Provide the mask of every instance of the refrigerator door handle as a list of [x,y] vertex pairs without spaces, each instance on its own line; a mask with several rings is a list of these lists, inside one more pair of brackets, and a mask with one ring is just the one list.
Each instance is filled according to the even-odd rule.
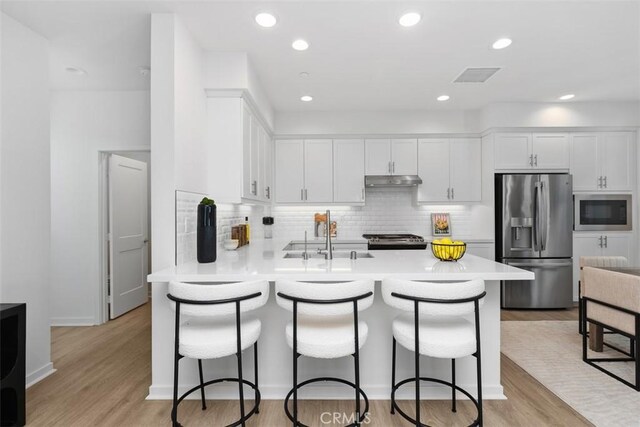
[[541,204],[540,195],[540,183],[535,183],[534,202],[534,223],[533,238],[534,242],[533,246],[533,250],[537,252],[541,251],[541,238],[540,231],[541,227],[540,202]]
[[572,261],[566,261],[568,262],[543,264],[539,263],[516,262],[508,262],[507,265],[517,267],[527,267],[546,268],[569,267],[573,266]]
[[540,181],[540,191],[541,211],[540,213],[542,226],[541,231],[541,250],[544,251],[547,245],[548,225],[548,217],[549,219],[548,210],[548,206],[546,193],[544,185],[544,182]]

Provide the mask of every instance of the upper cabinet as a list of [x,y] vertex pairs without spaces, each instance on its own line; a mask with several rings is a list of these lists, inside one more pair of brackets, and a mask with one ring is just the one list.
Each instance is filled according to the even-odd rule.
[[494,139],[495,170],[568,170],[570,166],[570,148],[568,135],[564,133],[497,133]]
[[364,185],[365,167],[365,144],[363,139],[337,139],[333,141],[333,188],[334,202],[341,203],[363,203],[365,200],[365,189]]
[[326,203],[333,202],[333,151],[332,140],[278,140],[276,144],[276,187],[275,200],[279,203]]
[[366,175],[417,175],[417,139],[368,139],[365,144],[365,169]]
[[481,140],[477,138],[433,138],[429,139],[420,139],[418,145],[418,174],[424,182],[418,186],[417,197],[417,202],[472,202],[481,200]]
[[634,132],[599,132],[597,133],[576,133],[571,135],[571,172],[573,176],[573,183],[574,191],[632,191],[632,162],[634,155],[633,144]]
[[207,157],[210,185],[210,196],[220,203],[262,202],[270,202],[272,193],[272,176],[273,170],[272,141],[266,127],[252,106],[241,98],[231,97],[227,98],[207,98],[207,140],[211,155]]

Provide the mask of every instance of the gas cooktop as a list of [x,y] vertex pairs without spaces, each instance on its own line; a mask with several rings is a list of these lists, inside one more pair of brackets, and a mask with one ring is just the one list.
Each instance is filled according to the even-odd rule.
[[363,234],[363,237],[368,240],[368,250],[397,250],[426,249],[427,244],[421,236],[410,234]]

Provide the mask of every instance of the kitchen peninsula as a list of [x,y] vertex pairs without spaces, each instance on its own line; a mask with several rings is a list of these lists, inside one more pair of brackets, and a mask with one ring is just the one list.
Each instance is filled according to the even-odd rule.
[[[346,281],[369,278],[379,281],[388,276],[413,280],[432,281],[461,281],[480,278],[485,280],[487,293],[481,313],[483,364],[483,390],[486,399],[504,399],[500,378],[500,280],[530,280],[535,277],[533,273],[468,254],[457,262],[440,262],[427,250],[405,250],[371,251],[372,258],[349,259],[350,249],[340,250],[339,240],[332,260],[314,257],[307,260],[299,258],[284,258],[297,253],[283,251],[288,241],[257,240],[235,251],[220,252],[217,262],[208,264],[188,263],[153,273],[147,278],[152,284],[152,382],[147,399],[170,399],[172,395],[174,314],[166,296],[169,281],[208,283],[265,279],[271,282],[280,279],[326,282]],[[291,350],[286,344],[284,330],[291,314],[276,305],[273,285],[269,301],[266,306],[256,312],[262,322],[262,332],[259,340],[260,388],[264,399],[283,399],[291,386]],[[369,336],[361,351],[361,384],[370,399],[388,399],[390,391],[391,343],[391,321],[397,313],[382,301],[378,282],[373,307],[360,314],[369,324]],[[328,371],[334,376],[352,377],[352,361],[348,358],[328,361],[301,359],[300,363],[310,375]],[[322,384],[307,388],[301,395],[302,398],[350,398],[353,390],[331,384]],[[235,357],[204,362],[205,377],[236,376]],[[459,360],[458,384],[475,392],[475,362],[472,357]],[[422,375],[449,378],[448,360],[428,359],[424,364]],[[196,364],[183,363],[179,387],[185,390],[198,383]],[[207,388],[209,398],[237,399],[237,387],[231,383]],[[400,350],[398,354],[398,378],[408,378],[413,373],[411,353]],[[450,390],[444,387],[424,387],[424,398],[448,398]],[[251,355],[244,360],[248,368],[253,362]],[[409,398],[411,389],[408,385],[404,391]]]

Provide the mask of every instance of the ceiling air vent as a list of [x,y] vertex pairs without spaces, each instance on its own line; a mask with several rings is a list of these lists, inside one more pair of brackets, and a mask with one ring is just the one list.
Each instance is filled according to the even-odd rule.
[[454,81],[456,83],[484,83],[497,72],[502,68],[496,67],[488,67],[486,68],[468,68],[463,71]]

